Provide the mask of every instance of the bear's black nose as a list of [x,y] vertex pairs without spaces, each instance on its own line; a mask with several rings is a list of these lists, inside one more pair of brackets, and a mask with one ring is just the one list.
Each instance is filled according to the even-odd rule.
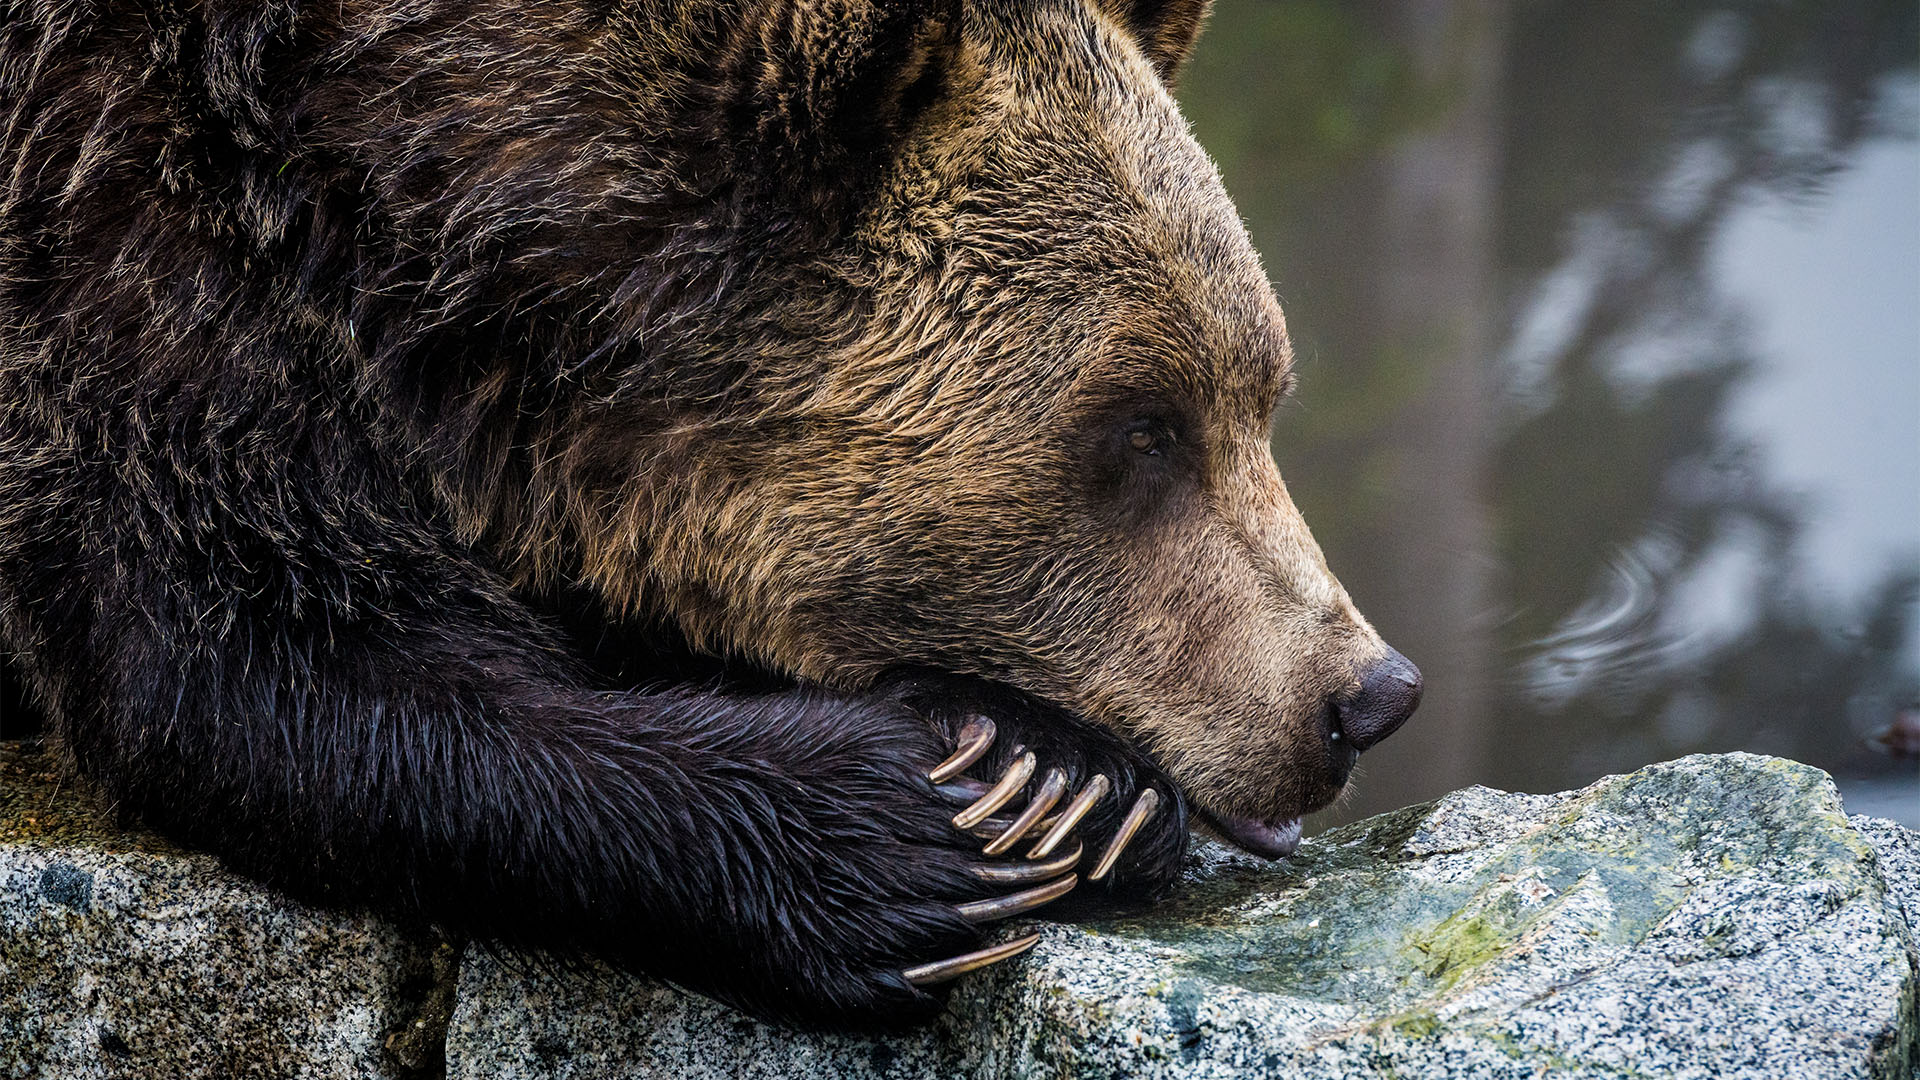
[[1387,737],[1404,724],[1418,706],[1422,693],[1422,678],[1418,669],[1398,651],[1388,647],[1386,656],[1376,661],[1363,673],[1358,690],[1336,704],[1339,732],[1355,751],[1364,751]]

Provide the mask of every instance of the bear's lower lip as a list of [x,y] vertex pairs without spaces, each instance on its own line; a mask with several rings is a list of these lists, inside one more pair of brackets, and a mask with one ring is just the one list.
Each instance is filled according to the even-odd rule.
[[1275,823],[1257,821],[1253,818],[1204,812],[1204,816],[1220,832],[1235,845],[1251,853],[1275,860],[1289,857],[1297,848],[1302,836],[1302,820],[1297,817]]

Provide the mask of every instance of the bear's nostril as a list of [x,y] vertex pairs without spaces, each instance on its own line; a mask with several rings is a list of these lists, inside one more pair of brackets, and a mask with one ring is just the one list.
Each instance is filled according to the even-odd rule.
[[1362,674],[1358,690],[1338,703],[1339,731],[1355,751],[1363,751],[1378,743],[1399,728],[1417,708],[1422,694],[1422,679],[1419,670],[1401,654],[1389,647],[1386,656],[1374,663]]
[[1323,714],[1324,733],[1327,746],[1328,780],[1334,788],[1344,787],[1359,756],[1359,749],[1343,733],[1341,725],[1341,705],[1335,701],[1328,701]]

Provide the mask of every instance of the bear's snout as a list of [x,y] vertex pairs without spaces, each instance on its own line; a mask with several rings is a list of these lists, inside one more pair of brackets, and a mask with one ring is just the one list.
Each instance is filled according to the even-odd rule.
[[1361,675],[1358,689],[1334,702],[1335,727],[1330,737],[1337,742],[1344,741],[1355,752],[1364,751],[1382,741],[1403,725],[1417,708],[1421,698],[1423,685],[1421,673],[1406,657],[1388,646],[1385,656],[1373,662]]

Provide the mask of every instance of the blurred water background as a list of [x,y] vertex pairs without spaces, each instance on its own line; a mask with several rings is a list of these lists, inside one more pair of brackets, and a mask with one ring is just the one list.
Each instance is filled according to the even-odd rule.
[[1872,735],[1920,720],[1920,7],[1911,0],[1377,0],[1221,0],[1178,95],[1244,214],[1286,308],[1300,358],[1301,392],[1275,419],[1274,448],[1291,490],[1357,604],[1427,675],[1427,699],[1409,727],[1366,756],[1355,796],[1312,823],[1317,828],[1475,784],[1547,792],[1690,752],[1746,750],[1794,757],[1834,772],[1851,808],[1920,824],[1920,763],[1879,751]]

